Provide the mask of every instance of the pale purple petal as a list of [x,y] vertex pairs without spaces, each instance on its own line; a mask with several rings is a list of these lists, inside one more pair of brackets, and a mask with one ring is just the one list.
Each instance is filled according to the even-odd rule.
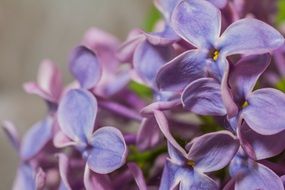
[[181,105],[181,100],[179,99],[173,99],[175,100],[165,101],[161,101],[155,102],[145,107],[140,111],[142,115],[149,116],[147,115],[152,115],[154,110],[161,110],[159,111],[169,110],[173,108],[178,107]]
[[134,55],[133,65],[135,70],[142,80],[152,87],[155,87],[155,78],[160,67],[170,60],[171,56],[172,50],[171,46],[157,46],[151,45],[148,41],[144,41],[137,47],[135,52]]
[[37,172],[36,171],[35,180],[35,184],[36,188],[34,189],[39,190],[43,190],[46,184],[46,175],[44,171],[43,172],[42,168],[39,168]]
[[168,122],[163,112],[156,110],[155,109],[154,114],[155,118],[160,129],[163,134],[172,146],[181,153],[185,157],[186,157],[186,153],[184,149],[179,145],[172,135],[169,128]]
[[156,45],[166,46],[171,44],[179,40],[180,40],[180,38],[172,28],[169,24],[165,23],[165,25],[162,31],[149,33],[145,33],[145,35],[147,39],[151,44]]
[[222,35],[218,42],[218,49],[220,49],[222,54],[226,55],[241,54],[258,54],[270,52],[284,44],[284,39],[282,35],[275,29],[269,25],[263,22],[256,19],[250,18],[246,18],[237,21],[230,25],[225,31]]
[[188,110],[197,114],[204,115],[212,115],[221,116],[226,115],[226,110],[222,99],[221,92],[221,87],[219,83],[219,82],[214,79],[210,78],[203,78],[195,81],[188,85],[185,89],[182,94],[182,100],[184,108]]
[[194,139],[187,145],[187,149],[189,149],[189,154],[188,152],[187,158],[195,162],[195,169],[201,172],[207,172],[216,171],[226,166],[232,159],[238,150],[239,146],[239,142],[230,132],[226,131],[221,131],[217,132],[214,132],[203,135]]
[[176,6],[181,0],[155,0],[154,3],[158,9],[164,16],[167,22],[170,20],[171,15],[173,11]]
[[86,165],[84,173],[84,185],[86,189],[87,190],[112,190],[112,182],[109,177],[108,175],[98,174],[93,172],[89,169],[88,165]]
[[244,101],[249,94],[253,89],[256,84],[257,81],[260,76],[266,69],[269,65],[270,61],[270,55],[268,54],[262,54],[264,55],[248,56],[243,58],[230,68],[230,72],[228,82],[230,86],[232,93],[234,96],[236,102],[240,103]]
[[223,8],[225,7],[228,1],[229,0],[207,0],[210,2],[218,8],[222,9]]
[[35,174],[34,170],[31,166],[24,164],[20,165],[20,166],[17,171],[17,175],[13,185],[13,190],[17,190],[21,189],[26,190],[35,190],[36,186],[35,181]]
[[62,131],[66,135],[71,139],[76,142],[80,141],[86,143],[91,136],[94,128],[95,120],[97,112],[97,102],[94,96],[90,92],[83,90],[78,89],[76,90],[72,90],[68,91],[62,99],[59,105],[58,112],[58,119],[59,125]]
[[38,96],[44,99],[45,100],[52,102],[57,102],[57,100],[49,94],[42,89],[37,83],[33,82],[27,82],[23,84],[23,87],[25,91],[26,92],[30,94],[33,94]]
[[183,165],[187,162],[187,158],[186,160],[184,152],[180,152],[180,150],[176,149],[168,140],[167,144],[168,150],[168,154],[172,163],[174,163],[178,165]]
[[[249,156],[250,154],[252,159],[259,160],[260,160],[272,157],[277,155],[282,152],[285,148],[285,141],[280,139],[285,139],[285,131],[272,135],[261,135],[257,133],[247,126],[246,122],[243,122],[243,123],[239,130],[239,137],[241,141],[242,147],[243,145],[245,152],[246,150]],[[254,155],[252,155],[251,156],[253,151]]]
[[243,109],[241,117],[246,121],[250,128],[259,133],[265,135],[272,135],[280,132],[285,130],[285,124],[284,120],[285,116],[285,94],[279,90],[267,88],[257,90],[248,96],[247,100],[249,105]]
[[95,86],[101,78],[102,73],[102,69],[97,57],[91,50],[83,46],[78,46],[73,52],[70,62],[69,66],[70,70],[73,75],[79,82],[82,88],[87,89],[89,89]]
[[68,178],[68,168],[69,160],[67,156],[65,154],[61,153],[59,154],[58,155],[59,173],[61,178],[61,182],[64,187],[64,189],[69,190],[71,190],[72,189],[69,183]]
[[109,173],[121,167],[125,162],[127,154],[127,149],[123,136],[119,130],[113,127],[104,127],[97,130],[96,131],[93,136],[91,140],[92,149],[90,151],[87,162],[90,169],[97,173],[104,174]]
[[51,140],[52,136],[53,124],[53,119],[50,117],[48,117],[43,120],[35,124],[27,133],[23,139],[21,145],[20,151],[20,155],[22,160],[28,160],[32,158],[38,154],[47,143]]
[[55,147],[59,148],[63,148],[69,146],[74,146],[78,144],[72,140],[65,135],[60,129],[55,135],[53,139],[53,143]]
[[15,148],[16,151],[19,151],[20,145],[20,140],[17,129],[15,127],[13,123],[9,121],[4,121],[2,124],[3,131],[4,131],[9,140],[11,145]]
[[180,37],[191,43],[193,45],[200,48],[205,47],[210,48],[214,43],[220,35],[221,25],[221,12],[214,6],[210,3],[206,1],[196,0],[186,0],[180,2],[174,10],[171,19],[171,24]]
[[139,189],[140,190],[146,190],[148,189],[143,175],[142,171],[138,166],[137,164],[133,163],[129,163],[127,164],[130,171],[134,177],[134,178]]
[[206,57],[207,55],[197,50],[190,50],[180,55],[169,62],[166,65],[162,66],[157,75],[156,79],[158,88],[162,89],[163,90],[172,90],[177,91],[182,90],[191,82],[199,78],[206,77],[205,66],[207,63]]
[[152,116],[142,120],[140,128],[137,135],[136,142],[137,147],[141,150],[145,150],[149,148],[151,148],[155,146],[159,143],[162,138],[159,127],[154,117]]
[[245,174],[245,176],[241,175],[242,176],[238,177],[236,182],[235,187],[236,190],[255,189],[267,189],[282,190],[284,189],[283,184],[280,178],[273,171],[261,164],[257,163],[256,164],[255,166],[250,168]]
[[58,68],[54,63],[49,60],[43,60],[41,64],[40,65],[37,79],[39,87],[45,92],[49,94],[52,97],[57,100],[59,100],[61,94],[63,89],[63,85],[62,78],[61,74]]

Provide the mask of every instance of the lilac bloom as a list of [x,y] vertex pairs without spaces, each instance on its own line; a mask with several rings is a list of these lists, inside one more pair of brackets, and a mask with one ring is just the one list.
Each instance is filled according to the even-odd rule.
[[26,92],[31,94],[35,94],[39,96],[45,100],[52,103],[58,103],[59,100],[63,90],[62,77],[60,72],[56,65],[49,60],[43,60],[39,68],[37,82],[28,82],[24,84],[24,88]]
[[220,36],[221,28],[221,12],[209,2],[197,0],[187,0],[179,3],[173,12],[171,19],[172,26],[179,36],[197,48],[185,52],[168,63],[161,68],[157,76],[158,87],[165,90],[170,90],[179,91],[184,89],[187,84],[197,79],[209,76],[221,81],[229,66],[226,58],[231,55],[240,54],[259,54],[271,51],[281,46],[284,42],[284,38],[277,30],[263,22],[255,19],[248,18],[239,20],[233,23]]
[[[208,114],[221,116],[227,114],[226,110],[231,110],[231,107],[238,107],[238,111],[237,115],[231,115],[237,118],[238,121],[245,120],[249,127],[258,133],[265,135],[271,135],[276,134],[284,130],[285,126],[282,118],[285,118],[285,94],[275,89],[267,88],[252,91],[259,77],[267,67],[269,63],[269,58],[267,54],[262,56],[255,57],[247,57],[241,60],[235,65],[233,65],[229,72],[229,78],[227,79],[229,86],[228,90],[223,89],[221,94],[221,88],[219,83],[213,79],[205,78],[195,81],[188,86],[183,93],[182,98],[183,104],[187,109],[199,114],[204,115]],[[197,87],[194,92],[195,85]],[[207,88],[207,92],[203,90]],[[226,99],[228,101],[222,101]],[[205,106],[207,104],[210,106]]]
[[163,113],[155,110],[154,115],[162,132],[168,141],[168,151],[169,157],[166,162],[163,173],[161,182],[160,189],[172,189],[179,186],[179,189],[214,189],[218,189],[218,185],[210,178],[203,174],[221,169],[227,165],[235,154],[239,146],[238,140],[230,133],[226,131],[223,131],[211,133],[195,138],[189,143],[186,145],[187,153],[175,140],[169,130],[168,123]]
[[238,190],[251,189],[267,189],[282,190],[284,189],[283,184],[279,176],[278,176],[270,169],[262,164],[259,163],[247,157],[247,155],[240,149],[239,151],[231,162],[230,165],[230,174],[232,178],[227,187],[234,186],[234,189]]
[[77,145],[74,146],[80,150],[89,168],[96,173],[104,174],[109,173],[117,169],[123,165],[125,161],[127,153],[126,144],[120,131],[113,127],[104,127],[97,129],[94,133],[94,128],[97,111],[97,102],[94,96],[88,91],[81,89],[68,91],[59,104],[58,115],[58,119],[59,125],[63,133]]

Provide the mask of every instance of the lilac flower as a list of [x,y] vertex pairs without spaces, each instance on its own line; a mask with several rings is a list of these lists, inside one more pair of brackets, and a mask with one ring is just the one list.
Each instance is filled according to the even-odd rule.
[[234,186],[234,189],[238,190],[249,189],[271,189],[282,190],[284,189],[283,184],[279,176],[278,176],[270,169],[262,164],[259,163],[247,157],[242,150],[241,148],[239,151],[231,162],[230,167],[230,175],[232,176],[232,180],[227,185],[228,189],[230,186]]
[[[237,121],[241,122],[243,118],[250,128],[259,133],[265,135],[271,135],[276,134],[284,130],[285,126],[282,118],[285,116],[285,94],[275,89],[266,88],[257,90],[252,92],[257,80],[267,67],[269,63],[269,59],[268,55],[254,57],[247,57],[241,60],[235,65],[233,65],[229,72],[229,78],[227,79],[230,91],[224,91],[224,99],[228,99],[227,101],[223,101],[219,82],[213,79],[207,78],[203,78],[193,82],[187,87],[183,93],[182,98],[183,103],[186,108],[187,109],[199,114],[206,115],[218,115],[220,116],[228,114],[226,110],[233,110],[232,107],[238,107],[238,113],[230,115],[237,117]],[[278,112],[273,111],[278,109]]]
[[175,187],[179,186],[179,189],[203,188],[204,189],[218,189],[218,185],[210,178],[204,174],[210,172],[219,170],[226,166],[231,160],[237,151],[239,144],[236,138],[227,131],[223,131],[205,134],[205,135],[195,138],[189,143],[186,146],[187,153],[176,141],[170,133],[167,121],[163,113],[155,110],[154,115],[162,132],[168,141],[168,151],[169,157],[164,168],[160,189],[172,189]]
[[125,161],[127,153],[125,142],[121,133],[119,130],[113,127],[103,127],[93,132],[97,113],[97,102],[94,96],[88,91],[81,89],[71,90],[62,98],[59,106],[58,115],[58,119],[59,125],[63,133],[73,142],[75,147],[80,150],[89,168],[97,173],[104,174],[109,173],[117,169],[123,165]]
[[172,26],[179,36],[199,49],[190,50],[177,57],[161,68],[157,76],[158,87],[165,90],[173,90],[178,91],[183,89],[186,85],[195,80],[200,78],[209,76],[221,81],[225,72],[228,68],[227,56],[238,54],[259,54],[271,51],[281,46],[284,42],[284,38],[280,33],[270,26],[258,20],[248,18],[237,21],[232,24],[220,36],[221,24],[221,12],[210,3],[206,1],[192,0],[187,0],[179,3],[173,12],[171,19]]

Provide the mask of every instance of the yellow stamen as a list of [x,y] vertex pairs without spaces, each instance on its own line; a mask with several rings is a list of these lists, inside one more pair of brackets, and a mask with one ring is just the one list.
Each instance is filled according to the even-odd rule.
[[213,54],[213,60],[216,61],[217,60],[219,55],[219,51],[215,50]]
[[249,105],[247,101],[245,101],[242,106],[242,108],[244,108],[248,106]]
[[194,167],[195,166],[195,162],[192,160],[188,160],[187,163],[188,166]]

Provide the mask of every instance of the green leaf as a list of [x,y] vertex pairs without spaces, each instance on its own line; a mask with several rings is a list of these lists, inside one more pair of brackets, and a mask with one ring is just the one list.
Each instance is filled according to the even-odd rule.
[[278,25],[282,23],[283,22],[285,22],[285,1],[283,0],[279,0],[278,3],[278,12],[276,18],[276,22]]
[[148,87],[142,84],[140,84],[134,81],[131,81],[129,84],[128,88],[134,92],[140,97],[143,98],[151,98],[153,94],[151,89]]
[[153,31],[154,28],[156,23],[157,23],[157,22],[161,17],[161,15],[159,11],[153,6],[152,6],[149,12],[148,16],[145,21],[144,27],[143,27],[145,31],[149,32]]
[[278,83],[277,81],[276,86],[277,89],[282,91],[285,92],[285,78],[281,79]]

